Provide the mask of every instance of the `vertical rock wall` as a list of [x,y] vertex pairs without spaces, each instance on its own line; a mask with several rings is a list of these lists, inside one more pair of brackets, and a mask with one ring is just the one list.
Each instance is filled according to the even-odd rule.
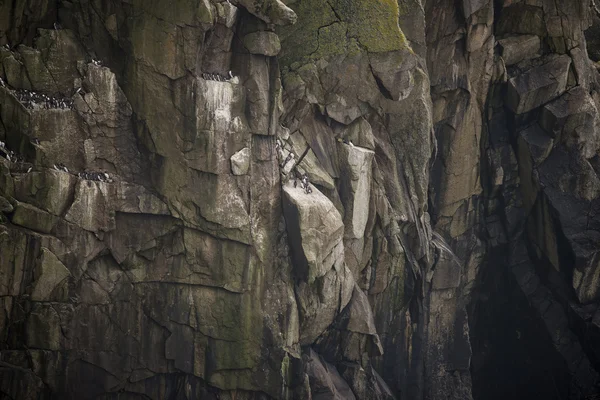
[[[268,399],[460,399],[527,398],[532,381],[547,398],[589,398],[598,392],[598,278],[596,228],[598,125],[598,73],[588,55],[584,31],[591,26],[593,9],[588,1],[323,0],[44,1],[0,3],[0,109],[0,395],[14,399]],[[528,365],[513,374],[506,357]]]

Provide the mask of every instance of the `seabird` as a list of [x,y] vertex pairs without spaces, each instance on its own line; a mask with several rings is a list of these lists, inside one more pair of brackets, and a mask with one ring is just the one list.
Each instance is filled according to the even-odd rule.
[[35,137],[30,139],[31,143],[36,144],[34,145],[39,145],[40,143],[39,139]]
[[54,24],[54,29],[57,30],[61,29],[61,25],[56,22]]
[[292,157],[292,153],[289,153],[285,160],[284,161],[282,166],[281,166],[282,168],[290,161],[293,156]]
[[233,77],[232,71],[228,71],[228,75],[229,79],[232,79]]
[[32,168],[33,167],[29,167],[27,171],[27,173],[31,172]]

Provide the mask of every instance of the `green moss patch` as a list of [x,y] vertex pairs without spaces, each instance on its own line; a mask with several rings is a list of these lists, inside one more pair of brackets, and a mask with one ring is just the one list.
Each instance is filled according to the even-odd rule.
[[290,5],[298,15],[298,21],[295,25],[280,28],[278,32],[283,42],[280,58],[283,66],[288,66],[297,61],[304,62],[330,56],[353,53],[359,49],[365,50],[369,52],[386,52],[402,49],[408,46],[406,39],[398,25],[399,9],[396,0],[303,0]]

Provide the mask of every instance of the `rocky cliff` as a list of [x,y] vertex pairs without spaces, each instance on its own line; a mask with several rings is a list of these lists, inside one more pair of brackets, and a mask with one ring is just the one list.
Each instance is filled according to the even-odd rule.
[[600,57],[600,11],[592,0],[17,0],[0,2],[0,250],[0,399],[21,399],[316,399],[593,399],[600,395],[600,77],[595,66]]

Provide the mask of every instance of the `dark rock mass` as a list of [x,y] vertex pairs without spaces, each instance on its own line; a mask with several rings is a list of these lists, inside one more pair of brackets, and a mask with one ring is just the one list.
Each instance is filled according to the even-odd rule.
[[600,400],[600,0],[7,0],[0,3],[0,400],[268,400],[537,400]]

